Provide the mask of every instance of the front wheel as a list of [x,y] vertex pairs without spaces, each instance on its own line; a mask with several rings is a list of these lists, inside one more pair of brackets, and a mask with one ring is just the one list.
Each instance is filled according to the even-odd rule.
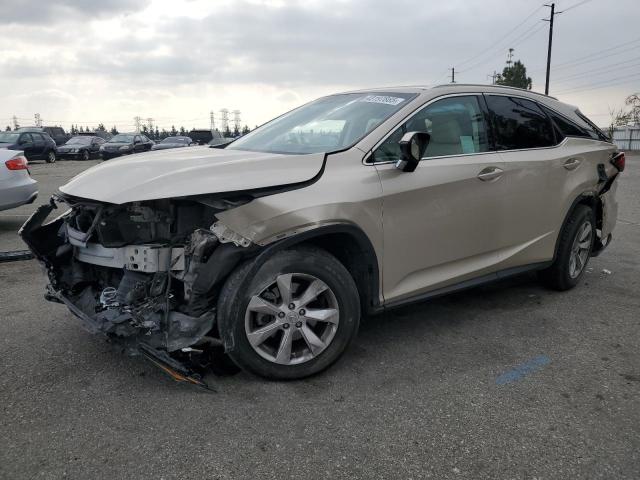
[[50,150],[47,155],[46,159],[46,163],[55,163],[56,159],[56,155],[54,151],[52,150]]
[[83,150],[82,153],[81,157],[83,161],[88,161],[90,157],[89,151],[87,150]]
[[235,344],[229,355],[238,366],[261,376],[273,379],[298,379],[320,372],[336,361],[346,349],[355,336],[359,325],[360,305],[357,288],[353,279],[346,269],[335,257],[320,249],[303,247],[277,252],[260,267],[251,280],[244,280],[252,264],[247,263],[231,274],[221,292],[218,307],[220,333],[223,338],[233,338]]
[[576,286],[582,277],[591,254],[594,242],[596,229],[593,209],[585,205],[578,205],[567,221],[560,235],[556,258],[553,264],[547,269],[540,272],[540,278],[546,285],[553,289],[562,291],[570,289]]

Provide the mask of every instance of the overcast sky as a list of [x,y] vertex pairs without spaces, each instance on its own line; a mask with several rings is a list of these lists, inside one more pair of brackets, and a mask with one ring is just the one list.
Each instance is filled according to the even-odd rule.
[[[487,75],[504,67],[508,47],[515,48],[514,59],[520,59],[527,68],[535,90],[544,90],[548,24],[540,20],[549,13],[541,2],[529,0],[338,0],[304,1],[264,0],[0,0],[0,120],[3,129],[15,114],[22,125],[32,125],[34,112],[40,113],[45,125],[76,123],[93,127],[100,121],[110,128],[114,123],[122,131],[132,129],[134,116],[153,117],[160,127],[209,127],[209,112],[224,108],[241,110],[243,122],[252,127],[309,100],[328,93],[355,88],[442,83],[449,81],[450,67],[456,66],[458,82],[489,83]],[[556,18],[552,71],[551,94],[581,107],[598,124],[607,124],[609,107],[622,107],[625,96],[640,90],[640,0],[559,0],[557,10],[568,10]]]

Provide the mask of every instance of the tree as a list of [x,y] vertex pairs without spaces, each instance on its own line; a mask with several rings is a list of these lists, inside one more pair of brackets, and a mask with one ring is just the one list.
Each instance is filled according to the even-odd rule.
[[84,130],[82,126],[81,125],[78,131],[78,133],[84,133]]
[[244,135],[250,132],[250,130],[248,126],[249,125],[245,125],[242,130],[242,135]]
[[102,132],[106,131],[105,126],[101,123],[99,123],[97,129],[96,127],[96,131],[102,131]]
[[231,137],[231,132],[228,126],[226,126],[225,130],[223,132],[223,136],[226,137]]
[[177,131],[174,125],[172,125],[170,132],[170,136],[176,136],[178,132]]
[[155,130],[155,135],[154,133],[155,140],[158,140],[160,137],[160,133],[158,128],[156,125]]
[[182,126],[181,126],[179,131],[181,136],[185,136],[186,135],[186,131],[184,127]]
[[238,125],[236,125],[234,126],[233,137],[238,137],[240,134],[240,132],[238,128]]
[[110,133],[115,136],[116,134],[117,136],[119,132],[118,131],[115,125],[111,128]]
[[7,125],[5,129],[5,131],[11,131],[11,127]]
[[630,118],[635,125],[640,125],[640,93],[636,93],[628,96],[625,100],[625,105],[629,106],[631,107],[628,113]]
[[496,79],[496,84],[526,89],[532,89],[532,79],[526,75],[526,68],[520,60],[516,60],[512,65],[507,65],[503,70],[502,74],[498,75]]

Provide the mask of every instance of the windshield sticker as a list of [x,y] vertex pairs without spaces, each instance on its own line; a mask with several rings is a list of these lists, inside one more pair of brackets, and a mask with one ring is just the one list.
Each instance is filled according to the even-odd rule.
[[374,95],[369,95],[365,97],[360,101],[371,103],[377,103],[391,105],[395,106],[401,104],[405,99],[403,98],[390,96]]

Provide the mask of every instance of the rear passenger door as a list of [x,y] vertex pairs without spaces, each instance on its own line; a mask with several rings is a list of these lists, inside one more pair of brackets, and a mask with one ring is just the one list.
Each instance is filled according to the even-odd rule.
[[19,145],[20,149],[24,152],[25,157],[29,160],[35,160],[40,158],[38,155],[34,140],[31,133],[23,133],[19,139]]
[[553,185],[551,174],[554,164],[561,153],[551,121],[537,103],[529,99],[514,96],[485,94],[492,122],[496,148],[504,164],[504,178],[506,189],[502,204],[504,219],[496,244],[500,270],[546,261],[553,257],[557,232],[553,214],[559,207],[561,192]]

